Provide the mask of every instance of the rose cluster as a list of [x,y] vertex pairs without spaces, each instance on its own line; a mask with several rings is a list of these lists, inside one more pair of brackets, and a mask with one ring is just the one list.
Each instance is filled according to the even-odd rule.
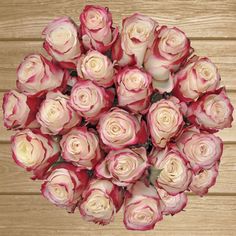
[[119,210],[123,205],[125,227],[130,230],[150,230],[166,215],[173,215],[183,210],[187,203],[187,190],[203,197],[215,183],[223,147],[222,140],[214,134],[220,130],[231,126],[233,109],[224,87],[220,87],[220,75],[214,63],[206,57],[194,55],[190,41],[179,28],[160,25],[152,18],[139,14],[134,14],[124,19],[121,30],[113,26],[111,13],[105,7],[87,5],[81,13],[79,26],[69,17],[58,18],[47,25],[43,32],[44,41],[43,46],[50,58],[37,54],[31,54],[24,58],[17,70],[17,89],[6,92],[3,101],[4,124],[7,129],[18,130],[12,138],[12,155],[17,165],[32,173],[34,178],[42,181],[41,191],[44,197],[54,204],[71,212],[78,210],[85,220],[105,225],[112,221]]

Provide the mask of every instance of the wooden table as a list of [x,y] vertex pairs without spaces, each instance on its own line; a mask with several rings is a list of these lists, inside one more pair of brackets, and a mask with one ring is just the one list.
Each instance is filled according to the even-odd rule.
[[[189,194],[189,204],[185,211],[173,217],[166,217],[161,223],[156,226],[155,231],[147,232],[138,232],[126,231],[123,226],[121,213],[116,217],[115,222],[105,227],[95,225],[82,221],[79,214],[69,215],[64,211],[53,206],[41,197],[39,191],[40,183],[31,181],[28,175],[14,164],[10,156],[9,138],[11,134],[4,129],[1,121],[0,133],[0,236],[35,236],[66,235],[70,236],[93,235],[109,236],[134,235],[236,235],[236,122],[233,123],[233,128],[222,131],[220,135],[224,141],[225,147],[217,183],[206,197],[202,198]],[[223,84],[227,87],[229,96],[236,108],[236,0],[197,0],[193,1],[167,0],[136,0],[125,0],[113,1],[96,1],[99,4],[109,7],[113,14],[114,22],[119,25],[122,18],[136,11],[146,14],[154,18],[162,24],[175,25],[184,30],[191,39],[197,54],[210,57],[217,65],[221,72]],[[15,71],[18,64],[26,54],[43,51],[42,47],[41,32],[44,26],[52,19],[59,16],[68,15],[78,22],[78,17],[84,5],[95,1],[69,0],[1,0],[0,5],[0,93],[1,99],[4,91],[15,87]]]

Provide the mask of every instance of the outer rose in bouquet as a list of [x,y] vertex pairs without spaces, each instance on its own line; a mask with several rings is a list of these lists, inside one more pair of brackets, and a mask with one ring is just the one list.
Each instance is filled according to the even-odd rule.
[[112,15],[108,8],[90,5],[85,7],[78,18],[73,20],[68,17],[58,18],[48,24],[43,31],[44,42],[43,46],[48,55],[30,54],[23,59],[17,70],[17,89],[5,93],[3,100],[3,119],[5,127],[17,131],[12,137],[12,156],[16,164],[32,174],[32,179],[37,179],[42,182],[41,192],[44,197],[53,204],[66,210],[71,213],[80,213],[82,218],[90,222],[106,225],[114,220],[117,212],[123,207],[123,223],[128,230],[151,230],[162,220],[164,215],[173,215],[182,211],[188,203],[187,192],[191,192],[203,197],[216,182],[223,149],[223,143],[216,133],[220,130],[231,127],[233,119],[233,107],[227,95],[225,88],[220,86],[220,75],[218,69],[209,58],[193,54],[190,40],[180,29],[159,24],[152,18],[136,13],[123,19],[121,30],[113,24]]

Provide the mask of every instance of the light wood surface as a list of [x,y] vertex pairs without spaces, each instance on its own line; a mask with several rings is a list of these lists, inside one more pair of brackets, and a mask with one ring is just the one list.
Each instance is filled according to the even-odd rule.
[[[38,52],[45,54],[42,48],[41,31],[48,22],[58,16],[68,15],[78,22],[78,16],[85,4],[100,4],[109,7],[113,14],[114,22],[119,25],[122,18],[134,12],[139,12],[151,16],[163,24],[179,26],[192,40],[192,44],[198,55],[210,57],[218,66],[222,77],[222,84],[226,85],[231,102],[236,108],[236,0],[196,0],[192,1],[170,0],[137,0],[131,1],[125,0],[113,1],[43,0],[1,0],[0,5],[0,101],[4,92],[15,87],[15,71],[20,61],[29,53]],[[80,218],[79,214],[69,215],[62,209],[54,207],[40,196],[40,181],[30,181],[30,175],[15,165],[11,157],[9,139],[13,132],[6,131],[2,123],[2,109],[0,115],[0,236],[33,236],[76,235],[119,236],[123,234],[128,236],[139,235],[148,236],[161,235],[236,235],[236,121],[234,121],[232,129],[225,129],[219,133],[225,144],[219,175],[216,185],[211,189],[208,196],[200,198],[190,193],[188,206],[185,211],[173,217],[166,217],[161,223],[157,225],[154,231],[146,232],[138,232],[126,231],[122,223],[122,211],[118,214],[114,222],[108,226],[104,227],[85,222]]]

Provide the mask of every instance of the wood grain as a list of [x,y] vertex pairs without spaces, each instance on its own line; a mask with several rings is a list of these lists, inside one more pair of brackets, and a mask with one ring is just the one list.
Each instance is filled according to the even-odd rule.
[[[109,7],[112,13],[115,24],[121,24],[121,19],[135,12],[140,12],[154,18],[161,24],[174,25],[179,27],[191,37],[212,38],[223,38],[236,37],[236,13],[235,15],[236,3],[234,0],[225,0],[222,4],[222,0],[196,0],[192,1],[184,0],[171,0],[167,1],[163,0],[139,0],[133,1],[121,0],[103,1],[97,1],[97,4]],[[78,17],[84,5],[89,4],[94,4],[94,1],[62,0],[63,1],[51,0],[10,0],[1,0],[0,29],[0,38],[3,39],[15,38],[13,39],[26,38],[39,38],[43,29],[48,22],[57,17],[65,15],[70,15],[78,24]]]
[[[12,194],[16,194],[20,192],[22,194],[35,194],[39,193],[41,181],[32,181],[30,178],[31,174],[26,172],[15,164],[11,157],[10,144],[0,144],[0,155],[1,159],[0,172],[0,195],[9,193]],[[228,144],[224,146],[224,152],[221,161],[220,169],[218,178],[215,186],[210,189],[210,193],[219,194],[236,194],[236,181],[235,183],[236,175],[236,168],[235,155],[234,151],[236,148],[236,144]]]
[[[102,0],[98,1],[74,0],[1,0],[0,9],[0,101],[2,101],[3,91],[14,88],[16,77],[16,69],[21,60],[28,54],[36,52],[45,53],[42,48],[41,32],[48,22],[57,17],[66,15],[72,17],[78,24],[78,17],[84,5],[89,4],[97,4],[109,7],[113,14],[114,24],[121,25],[121,19],[135,12],[140,12],[154,18],[161,24],[173,25],[181,28],[192,40],[192,45],[198,55],[210,57],[220,70],[222,78],[222,84],[226,86],[233,104],[236,108],[236,0],[230,0],[167,0],[136,0],[132,1],[122,0]],[[125,230],[122,221],[122,213],[118,214],[114,222],[108,226],[104,227],[85,222],[81,218],[78,212],[73,215],[69,215],[62,209],[54,207],[39,195],[40,181],[33,182],[30,178],[30,174],[15,165],[11,157],[9,141],[12,132],[5,129],[2,123],[2,109],[0,115],[0,236],[63,236],[67,235],[74,236],[80,235],[93,236],[119,236],[123,234],[129,236],[139,235],[143,236],[164,235],[173,236],[217,235],[235,235],[236,229],[236,163],[235,159],[236,143],[236,121],[234,121],[232,129],[226,129],[219,133],[225,143],[219,174],[216,185],[210,190],[210,194],[203,198],[191,195],[186,211],[172,217],[167,217],[151,232],[135,232]]]
[[104,227],[83,221],[77,212],[74,214],[67,214],[64,209],[57,208],[49,203],[40,196],[16,196],[0,196],[0,235],[3,236],[33,236],[37,236],[41,235],[54,236],[66,235],[75,236],[95,236],[119,236],[123,234],[127,236],[140,235],[144,236],[163,235],[210,235],[235,235],[236,225],[236,198],[231,196],[224,197],[220,196],[209,196],[202,198],[193,196],[189,197],[189,202],[186,210],[172,217],[170,216],[165,217],[164,220],[157,225],[154,231],[146,232],[140,232],[126,231],[122,223],[122,210],[117,215],[114,222]]
[[[197,55],[210,57],[214,63],[218,66],[222,79],[222,84],[226,85],[227,89],[236,90],[236,84],[232,75],[236,75],[236,40],[223,40],[219,41],[207,40],[209,41],[201,40],[192,40],[192,45],[194,48]],[[15,88],[16,74],[16,69],[18,65],[23,59],[27,55],[31,53],[42,53],[46,55],[42,47],[42,41],[24,41],[18,42],[12,41],[14,42],[0,42],[0,79],[1,83],[0,88],[1,91],[10,89]]]

